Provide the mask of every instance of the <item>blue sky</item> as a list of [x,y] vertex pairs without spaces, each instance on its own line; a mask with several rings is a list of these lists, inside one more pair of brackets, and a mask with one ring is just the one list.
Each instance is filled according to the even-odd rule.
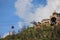
[[[15,7],[15,2],[18,0],[0,0],[0,35],[4,35],[4,33],[6,33],[10,31],[11,29],[12,24],[15,28],[15,29],[13,30],[18,31],[19,27],[18,26],[18,22],[21,21],[22,23],[23,19],[18,17],[18,16],[15,15],[16,10]],[[32,3],[33,5],[39,7],[37,6],[41,5],[45,6],[47,4],[46,1],[47,0],[33,0]],[[35,9],[34,8],[34,10],[35,10]]]
[[44,7],[47,3],[47,0],[33,0],[32,3],[36,6],[43,5]]
[[18,26],[17,27],[17,22],[20,20],[19,17],[18,17],[15,15],[14,14],[16,10],[15,9],[14,4],[16,0],[0,0],[0,34],[3,35],[3,34],[8,32],[12,29],[11,28],[12,25],[15,26],[15,30],[19,29],[17,28]]

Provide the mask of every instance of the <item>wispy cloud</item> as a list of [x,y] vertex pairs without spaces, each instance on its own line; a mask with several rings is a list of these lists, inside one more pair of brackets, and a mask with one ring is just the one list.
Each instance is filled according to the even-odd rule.
[[[38,6],[40,7],[36,7],[32,4],[34,3],[30,3],[34,0],[17,0],[15,4],[16,11],[16,15],[25,20],[23,21],[27,23],[28,23],[32,21],[40,21],[45,18],[49,18],[51,14],[55,11],[59,12],[60,10],[60,0],[47,0],[47,5],[46,6],[40,5]],[[38,1],[39,1],[40,0],[38,0]]]
[[1,37],[4,38],[10,34],[8,33],[6,33]]

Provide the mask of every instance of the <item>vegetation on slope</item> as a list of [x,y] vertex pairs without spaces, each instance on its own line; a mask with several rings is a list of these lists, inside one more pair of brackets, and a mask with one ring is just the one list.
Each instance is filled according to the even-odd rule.
[[[22,31],[15,35],[10,36],[12,35],[10,35],[2,39],[0,39],[1,40],[60,40],[60,25],[56,26],[50,26],[42,25],[43,29],[39,28],[35,29],[35,27],[30,27]],[[36,27],[37,27],[37,26],[36,25]]]

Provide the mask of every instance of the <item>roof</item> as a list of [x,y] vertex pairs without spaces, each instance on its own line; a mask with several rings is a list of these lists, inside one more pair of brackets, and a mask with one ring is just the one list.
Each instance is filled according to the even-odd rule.
[[50,20],[48,19],[43,19],[43,21]]

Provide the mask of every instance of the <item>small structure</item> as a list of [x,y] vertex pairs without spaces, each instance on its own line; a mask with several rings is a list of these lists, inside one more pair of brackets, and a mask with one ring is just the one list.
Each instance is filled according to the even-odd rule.
[[43,23],[49,23],[50,19],[44,19],[40,22]]
[[45,24],[46,26],[50,24],[50,19],[43,19],[41,22],[41,24]]

